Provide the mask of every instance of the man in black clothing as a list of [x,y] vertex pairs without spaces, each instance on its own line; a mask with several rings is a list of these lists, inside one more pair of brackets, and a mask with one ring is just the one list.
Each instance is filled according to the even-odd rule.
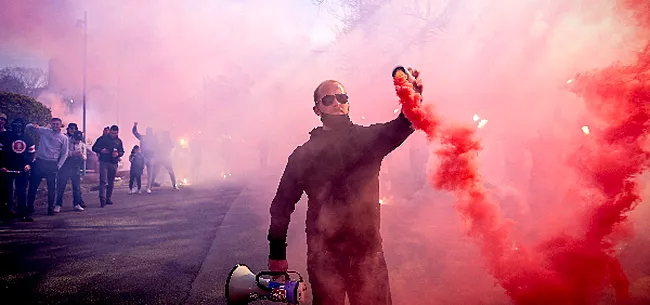
[[[414,130],[409,120],[402,114],[392,121],[366,127],[352,124],[348,115],[349,105],[346,89],[339,82],[330,80],[319,84],[314,93],[314,112],[322,118],[323,126],[312,130],[310,139],[304,144],[296,148],[290,156],[270,209],[271,221],[268,238],[270,244],[269,267],[270,271],[285,271],[289,268],[286,259],[286,238],[291,215],[304,191],[309,196],[306,226],[308,253],[307,263],[314,305],[343,305],[347,293],[351,305],[388,305],[392,304],[387,268],[383,253],[380,231],[379,176],[381,162],[389,153],[402,144]],[[415,77],[414,86],[420,93],[422,88],[417,71],[411,71]]]
[[122,141],[118,137],[119,130],[118,126],[114,125],[110,127],[110,134],[104,135],[97,139],[92,148],[93,151],[98,154],[100,163],[100,174],[99,197],[101,207],[113,204],[111,199],[116,175],[120,158],[124,155],[124,150]]
[[17,215],[21,221],[34,221],[29,216],[33,211],[33,206],[27,206],[27,198],[28,174],[34,161],[35,149],[35,145],[31,137],[27,136],[24,131],[26,123],[21,119],[17,118],[11,123],[11,131],[2,133],[0,137],[0,173],[3,177],[3,185],[1,186],[5,191],[5,198],[1,198],[7,202],[9,211],[15,212],[14,196],[18,198],[18,204]]

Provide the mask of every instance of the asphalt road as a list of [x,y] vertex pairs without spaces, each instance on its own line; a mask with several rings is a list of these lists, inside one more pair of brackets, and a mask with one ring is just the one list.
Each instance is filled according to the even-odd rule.
[[230,207],[244,189],[244,183],[232,181],[206,188],[186,187],[179,191],[163,188],[150,195],[126,195],[126,188],[116,189],[113,205],[100,209],[96,191],[84,195],[88,208],[82,212],[74,212],[70,203],[64,206],[63,211],[55,216],[45,216],[46,206],[38,206],[34,223],[14,223],[0,227],[1,236],[0,251],[0,303],[5,304],[181,304],[187,301],[194,283],[212,246],[216,233]]
[[[59,215],[45,216],[45,206],[39,206],[34,223],[13,223],[0,226],[0,304],[224,304],[224,285],[228,272],[236,263],[245,263],[255,272],[265,269],[267,253],[268,208],[279,179],[279,172],[230,180],[203,186],[187,186],[176,192],[165,186],[150,195],[127,195],[125,187],[115,191],[114,205],[100,208],[94,192],[85,194],[84,198],[89,207],[85,212],[74,212],[69,201]],[[382,207],[382,230],[394,305],[429,304],[510,304],[504,292],[486,272],[476,247],[463,236],[462,227],[447,197],[430,192],[415,193],[411,201],[391,199]],[[639,234],[620,256],[632,283],[631,292],[640,305],[649,300],[650,274],[650,246],[650,234]],[[298,271],[307,279],[304,228],[306,199],[304,195],[292,218],[288,240],[288,257],[290,269]],[[642,228],[650,232],[650,224]]]

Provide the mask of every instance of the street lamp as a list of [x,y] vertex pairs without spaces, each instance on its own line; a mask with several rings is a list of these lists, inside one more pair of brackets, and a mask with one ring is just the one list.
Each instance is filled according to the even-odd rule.
[[[82,125],[84,136],[84,143],[87,139],[86,120],[86,113],[87,115],[86,106],[86,74],[87,68],[86,70],[87,54],[87,11],[85,11],[84,14],[83,26],[84,30],[84,41],[83,64],[83,85],[82,102],[83,104]],[[86,173],[87,161],[84,159],[82,173],[85,177]]]

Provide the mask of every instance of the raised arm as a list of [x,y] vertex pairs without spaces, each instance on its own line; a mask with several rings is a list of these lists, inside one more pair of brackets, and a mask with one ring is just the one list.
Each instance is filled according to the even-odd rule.
[[30,123],[25,126],[25,130],[31,132],[38,133],[39,135],[43,132],[48,130],[48,128],[42,127],[36,124]]
[[375,142],[373,145],[381,154],[386,155],[388,154],[401,145],[414,131],[411,122],[405,117],[403,113],[400,113],[398,117],[390,122],[375,124],[370,127],[376,133],[375,137]]
[[133,126],[132,131],[133,135],[139,140],[142,140],[142,135],[139,133],[137,128],[138,124],[136,121]]

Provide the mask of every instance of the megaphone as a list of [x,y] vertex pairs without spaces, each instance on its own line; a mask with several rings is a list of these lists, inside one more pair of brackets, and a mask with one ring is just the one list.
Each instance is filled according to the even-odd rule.
[[[244,305],[257,300],[266,300],[291,304],[298,304],[302,299],[302,293],[304,286],[302,276],[298,273],[294,271],[280,272],[265,271],[255,274],[244,264],[236,264],[230,272],[226,281],[225,294],[228,305]],[[283,275],[285,282],[277,282],[271,278]],[[292,280],[289,274],[297,274],[298,280]]]

